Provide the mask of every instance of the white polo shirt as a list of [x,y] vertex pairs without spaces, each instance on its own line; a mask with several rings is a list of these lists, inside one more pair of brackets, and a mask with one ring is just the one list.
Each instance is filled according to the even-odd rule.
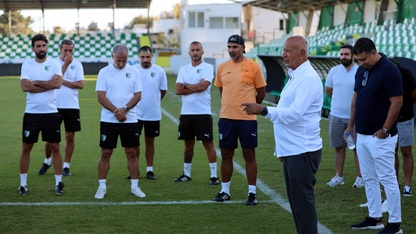
[[354,91],[355,79],[355,75],[359,66],[356,63],[349,71],[341,64],[330,69],[328,76],[325,83],[325,86],[333,89],[332,94],[331,107],[330,114],[336,117],[341,118],[350,118],[351,101]]
[[159,66],[155,64],[152,64],[151,67],[146,69],[141,67],[140,63],[139,65],[133,66],[138,69],[140,73],[141,77],[142,86],[143,90],[141,96],[141,100],[136,106],[137,119],[141,120],[150,121],[156,121],[161,120],[162,116],[161,111],[161,90],[167,90],[167,77],[164,69]]
[[211,114],[211,97],[210,92],[212,81],[214,77],[213,66],[207,63],[203,62],[194,68],[192,64],[188,64],[181,67],[178,73],[176,83],[189,84],[197,84],[202,79],[211,83],[205,91],[201,92],[194,93],[187,95],[182,95],[182,102],[181,115],[204,114]]
[[[105,95],[112,104],[118,108],[124,107],[133,97],[135,93],[142,91],[142,88],[139,71],[135,68],[127,64],[122,70],[116,69],[112,63],[100,70],[98,76],[96,86],[96,91],[104,91],[107,93]],[[101,121],[111,123],[120,123],[115,117],[113,112],[103,107],[102,106],[101,117]],[[136,110],[133,108],[126,113],[127,120],[123,123],[132,123],[137,122]]]
[[[62,75],[62,71],[59,62],[53,59],[47,58],[43,63],[39,63],[32,59],[26,61],[22,64],[20,80],[27,79],[32,82],[35,81],[46,81],[51,80],[52,76],[56,74]],[[27,92],[26,99],[26,104],[25,113],[30,113],[34,114],[43,113],[54,113],[58,112],[56,104],[56,89],[43,92],[35,93]]]
[[[75,109],[79,109],[78,89],[70,88],[64,85],[62,85],[60,89],[57,90],[57,107],[60,108]],[[84,73],[82,64],[78,61],[74,59],[68,67],[63,76],[64,81],[75,82],[84,80]],[[61,68],[64,63],[59,56],[56,60],[61,63]]]

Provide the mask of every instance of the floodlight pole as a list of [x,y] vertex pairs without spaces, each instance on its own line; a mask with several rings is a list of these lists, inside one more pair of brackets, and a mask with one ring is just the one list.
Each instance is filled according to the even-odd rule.
[[12,12],[10,9],[8,12],[8,25],[9,31],[8,29],[9,35],[10,37],[12,33],[12,26],[11,22],[12,18],[11,16]]
[[113,19],[112,32],[114,38],[115,36],[115,14],[116,4],[116,0],[113,0]]

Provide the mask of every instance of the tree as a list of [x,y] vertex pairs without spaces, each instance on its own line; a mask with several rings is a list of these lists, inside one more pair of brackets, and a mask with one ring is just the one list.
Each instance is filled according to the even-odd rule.
[[8,12],[4,12],[0,17],[0,34],[28,34],[33,33],[33,31],[29,26],[33,21],[33,20],[30,16],[26,17],[22,16],[19,11],[11,11],[11,31],[10,33],[9,24],[9,17]]
[[[133,19],[129,24],[130,25],[125,26],[125,29],[131,29],[133,28],[135,24],[143,24],[147,25],[147,21],[148,21],[146,16],[139,15],[134,18]],[[150,23],[149,27],[152,27],[153,23],[153,18],[150,18]]]

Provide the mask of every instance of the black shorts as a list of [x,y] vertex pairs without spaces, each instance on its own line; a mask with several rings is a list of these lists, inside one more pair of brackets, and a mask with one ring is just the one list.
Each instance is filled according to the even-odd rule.
[[53,143],[58,143],[61,141],[60,124],[60,117],[59,113],[39,114],[33,114],[25,113],[23,119],[22,137],[22,141],[26,143],[31,144],[38,142],[39,132],[42,132],[42,141]]
[[195,138],[200,141],[213,141],[213,123],[211,115],[180,115],[180,122],[178,128],[178,140],[194,140]]
[[218,124],[220,137],[219,142],[219,147],[222,149],[233,149],[238,148],[238,139],[240,140],[240,144],[242,148],[248,149],[252,149],[257,147],[258,142],[257,137],[257,120],[235,120],[220,118]]
[[61,117],[61,119],[60,123],[64,122],[65,131],[68,132],[74,132],[81,131],[80,114],[80,110],[78,109],[70,109],[58,108],[58,111]]
[[101,148],[108,149],[113,149],[117,147],[118,136],[120,135],[121,143],[122,147],[129,148],[134,148],[139,146],[139,128],[138,123],[116,123],[100,122],[100,142],[99,144]]
[[139,127],[139,131],[140,135],[142,134],[142,130],[144,127],[144,133],[146,137],[153,137],[151,138],[158,137],[160,134],[160,121],[152,121],[138,120]]

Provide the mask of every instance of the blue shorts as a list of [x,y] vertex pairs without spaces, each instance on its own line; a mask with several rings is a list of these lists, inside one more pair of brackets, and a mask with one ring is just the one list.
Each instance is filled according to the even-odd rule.
[[222,149],[229,149],[229,150],[233,149],[238,148],[238,139],[240,140],[240,144],[242,148],[247,149],[251,149],[256,148],[258,143],[257,136],[257,120],[235,120],[220,118],[218,123],[219,131],[219,147]]

